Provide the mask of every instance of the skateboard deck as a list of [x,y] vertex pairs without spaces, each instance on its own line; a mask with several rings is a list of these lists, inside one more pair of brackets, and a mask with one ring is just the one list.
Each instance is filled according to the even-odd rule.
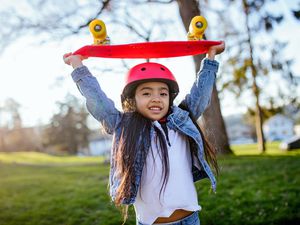
[[153,58],[164,58],[185,56],[192,55],[202,54],[207,53],[210,46],[221,44],[220,41],[199,40],[195,41],[173,41],[151,42],[133,43],[129,44],[113,45],[88,45],[81,48],[74,52],[73,55],[80,55],[88,57],[118,58],[142,58],[146,59]]

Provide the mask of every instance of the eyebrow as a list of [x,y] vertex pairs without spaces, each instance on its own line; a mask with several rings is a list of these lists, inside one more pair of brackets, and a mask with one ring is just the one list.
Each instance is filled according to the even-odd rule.
[[[140,89],[140,91],[147,90],[152,90],[155,88],[147,87],[142,87],[144,88]],[[157,89],[161,90],[165,90],[169,91],[169,89],[165,87],[161,87]]]

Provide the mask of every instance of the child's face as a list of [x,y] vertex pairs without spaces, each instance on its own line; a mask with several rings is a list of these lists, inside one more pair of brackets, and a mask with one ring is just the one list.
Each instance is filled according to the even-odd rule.
[[136,90],[135,94],[135,98],[137,111],[143,115],[145,117],[150,119],[154,121],[163,118],[167,113],[169,109],[169,90],[168,85],[162,82],[147,82],[139,85]]

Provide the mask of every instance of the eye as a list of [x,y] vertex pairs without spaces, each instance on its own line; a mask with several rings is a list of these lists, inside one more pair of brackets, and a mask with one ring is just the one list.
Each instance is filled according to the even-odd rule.
[[150,96],[150,93],[149,92],[145,92],[141,94],[144,96]]
[[164,92],[159,95],[163,96],[168,96],[168,93],[164,93]]

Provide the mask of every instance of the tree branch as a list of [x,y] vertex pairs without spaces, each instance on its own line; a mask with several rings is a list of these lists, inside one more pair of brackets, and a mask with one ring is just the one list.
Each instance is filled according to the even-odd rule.
[[98,11],[95,15],[96,16],[94,16],[87,20],[87,22],[83,24],[78,26],[78,31],[82,29],[83,28],[87,27],[92,20],[93,20],[103,13],[104,10],[107,9],[111,1],[112,0],[104,0],[99,2],[102,2],[102,5]]

